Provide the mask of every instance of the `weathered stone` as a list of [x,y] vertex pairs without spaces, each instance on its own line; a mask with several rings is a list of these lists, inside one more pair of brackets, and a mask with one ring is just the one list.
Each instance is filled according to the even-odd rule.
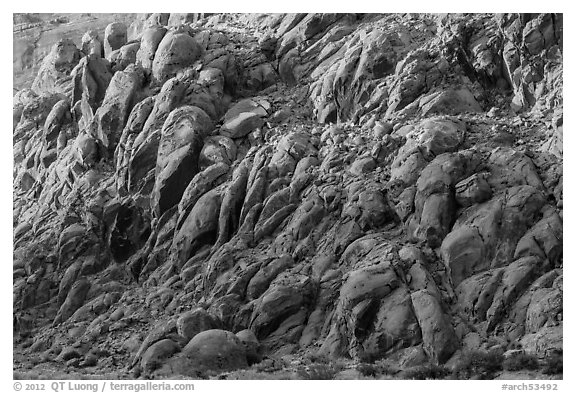
[[122,23],[116,22],[108,25],[105,30],[104,35],[104,49],[105,57],[108,58],[113,51],[119,49],[126,44],[127,40],[127,27]]
[[231,371],[248,367],[246,352],[243,344],[233,333],[222,330],[213,329],[202,332],[196,335],[184,348],[181,354],[172,358],[160,372],[164,371],[175,372],[181,375],[194,376],[197,371]]
[[50,52],[44,59],[37,76],[32,84],[32,90],[38,94],[43,93],[62,93],[66,94],[71,93],[73,88],[70,75],[73,68],[77,65],[81,58],[81,54],[71,39],[62,39],[55,45]]
[[206,113],[198,107],[185,106],[171,112],[162,128],[156,163],[156,179],[152,197],[151,207],[159,217],[168,209],[179,203],[186,187],[198,171],[198,161],[205,135],[212,129],[212,122]]
[[246,99],[239,102],[229,109],[224,117],[224,123],[220,130],[220,133],[225,136],[232,138],[239,138],[245,136],[257,128],[261,127],[264,123],[263,117],[267,116],[267,108],[269,108],[269,104],[264,101],[259,101],[250,99]]
[[201,308],[197,308],[182,314],[181,314],[176,323],[178,334],[183,337],[187,342],[201,332],[212,329],[217,327],[213,317],[205,310]]
[[168,32],[161,40],[155,53],[152,65],[152,75],[157,83],[162,84],[168,79],[174,76],[180,70],[192,65],[195,61],[199,59],[201,55],[201,49],[196,41],[192,37],[185,33]]
[[140,40],[140,46],[136,55],[136,62],[142,66],[146,70],[151,71],[154,58],[159,45],[167,31],[167,29],[161,26],[153,26],[144,31]]
[[441,364],[446,362],[459,346],[458,340],[450,321],[447,316],[443,311],[439,300],[425,290],[421,290],[411,294],[415,314],[422,333],[423,348],[430,360]]
[[214,189],[200,197],[182,224],[181,228],[175,233],[171,248],[171,252],[182,265],[192,254],[192,253],[200,248],[204,243],[216,240],[222,194],[220,189]]

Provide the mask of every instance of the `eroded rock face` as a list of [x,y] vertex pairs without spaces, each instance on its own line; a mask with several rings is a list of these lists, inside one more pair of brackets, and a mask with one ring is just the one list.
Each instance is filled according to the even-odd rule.
[[78,63],[81,57],[81,53],[71,39],[62,39],[55,45],[43,61],[37,76],[32,85],[32,90],[39,94],[44,93],[58,93],[69,94],[72,88],[70,84],[71,79],[70,75],[73,69]]
[[47,56],[32,88],[14,95],[13,124],[14,331],[16,360],[41,351],[35,362],[53,358],[70,366],[93,365],[103,373],[130,372],[147,378],[224,376],[260,362],[298,361],[313,354],[356,364],[385,358],[404,369],[415,365],[457,363],[464,351],[510,346],[541,357],[562,350],[563,326],[562,18],[558,15],[420,14],[141,14],[130,26],[111,24],[102,37],[90,30],[82,39],[82,52],[65,39]]

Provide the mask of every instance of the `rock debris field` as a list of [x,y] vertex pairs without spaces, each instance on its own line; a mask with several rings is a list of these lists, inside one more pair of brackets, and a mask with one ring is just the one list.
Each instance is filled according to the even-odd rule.
[[[15,378],[216,379],[562,379],[563,314],[563,15],[551,14],[126,14],[101,28],[57,18],[60,30],[74,24],[75,40],[54,34],[46,55],[38,57],[31,47],[19,62],[35,73],[18,73],[19,89],[13,96],[13,349]],[[48,22],[20,23],[17,31],[34,31]]]

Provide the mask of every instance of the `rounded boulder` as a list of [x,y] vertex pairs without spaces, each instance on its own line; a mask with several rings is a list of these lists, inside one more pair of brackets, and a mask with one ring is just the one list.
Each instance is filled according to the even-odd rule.
[[198,334],[204,331],[212,329],[217,326],[214,319],[207,311],[201,308],[198,308],[181,314],[176,323],[178,334],[186,339],[187,341],[192,339]]
[[106,58],[114,51],[120,48],[127,43],[127,27],[122,23],[116,22],[108,25],[105,30],[104,37],[104,50]]
[[228,331],[216,329],[212,329],[197,334],[184,348],[183,353],[193,366],[197,369],[227,371],[248,367],[246,350],[241,340],[235,335]]
[[155,54],[152,66],[152,74],[156,82],[161,83],[174,76],[178,71],[191,65],[201,57],[201,48],[197,42],[189,35],[185,33],[167,33],[161,41]]

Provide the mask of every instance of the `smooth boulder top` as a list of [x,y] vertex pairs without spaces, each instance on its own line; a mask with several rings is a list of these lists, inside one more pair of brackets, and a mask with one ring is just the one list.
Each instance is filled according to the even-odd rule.
[[178,71],[191,65],[202,56],[202,51],[198,43],[189,35],[185,33],[172,32],[168,32],[162,39],[156,51],[152,65],[152,72],[154,80],[158,83],[163,83],[170,78],[176,75]]
[[246,350],[243,344],[238,337],[231,332],[218,329],[212,329],[200,333],[193,337],[183,350],[183,352],[190,361],[198,368],[203,369],[229,371],[247,367]]
[[260,127],[264,124],[264,117],[267,116],[270,109],[270,105],[266,100],[255,98],[253,99],[245,99],[238,102],[228,110],[224,117],[224,123],[220,130],[220,134],[234,139],[243,137]]

